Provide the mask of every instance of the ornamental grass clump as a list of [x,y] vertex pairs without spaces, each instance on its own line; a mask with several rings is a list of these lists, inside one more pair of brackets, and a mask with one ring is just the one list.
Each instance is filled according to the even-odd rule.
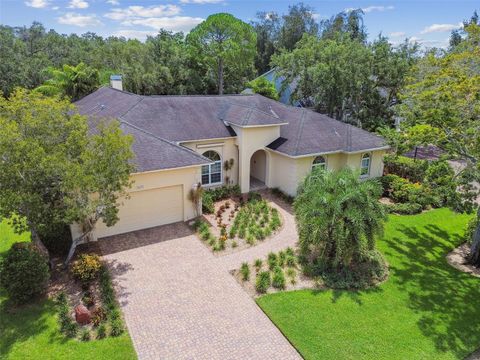
[[361,180],[358,173],[347,168],[339,171],[322,171],[315,169],[306,177],[300,186],[294,205],[295,214],[299,236],[299,243],[300,259],[305,272],[310,275],[322,277],[327,285],[334,288],[361,288],[374,285],[386,277],[386,264],[382,256],[376,249],[375,245],[376,237],[382,234],[386,217],[383,205],[378,201],[382,193],[382,189],[379,182],[375,180]]
[[270,272],[268,271],[263,271],[259,273],[258,272],[256,279],[255,287],[258,293],[266,293],[271,284]]
[[250,278],[250,268],[248,263],[247,262],[243,262],[240,269],[240,273],[243,281],[248,281]]
[[273,270],[272,282],[272,286],[276,288],[277,289],[284,289],[286,284],[286,282],[284,274],[282,269],[280,266],[276,266]]

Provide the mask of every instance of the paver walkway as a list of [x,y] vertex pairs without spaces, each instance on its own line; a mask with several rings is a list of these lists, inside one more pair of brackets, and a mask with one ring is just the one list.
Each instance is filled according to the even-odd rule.
[[222,257],[215,257],[188,228],[185,224],[180,223],[98,241],[99,249],[111,266],[124,316],[137,353],[140,359],[297,359],[301,358],[297,352],[230,274],[228,270],[236,267],[241,263],[293,245],[297,238],[293,216],[279,207],[284,219],[284,229],[273,238],[255,247]]

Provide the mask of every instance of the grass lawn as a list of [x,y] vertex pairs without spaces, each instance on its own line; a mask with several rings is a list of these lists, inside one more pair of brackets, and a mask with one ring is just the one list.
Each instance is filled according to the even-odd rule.
[[[113,359],[137,359],[128,332],[117,338],[110,337],[99,341],[81,342],[74,340],[67,340],[58,330],[58,324],[52,300],[44,300],[12,311],[7,308],[5,294],[0,290],[0,359]],[[0,256],[9,249],[12,243],[19,241],[29,241],[29,234],[17,235],[12,232],[10,227],[4,222],[0,224]]]
[[413,216],[390,216],[384,238],[377,243],[390,265],[390,278],[377,289],[357,292],[339,291],[296,291],[267,295],[258,299],[258,303],[267,314],[306,359],[462,359],[480,346],[480,279],[454,269],[445,261],[445,255],[461,242],[461,236],[469,216],[455,214],[444,208]]

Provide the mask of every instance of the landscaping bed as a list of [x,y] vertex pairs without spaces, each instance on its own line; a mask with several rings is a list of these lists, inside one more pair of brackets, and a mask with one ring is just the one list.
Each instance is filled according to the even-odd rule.
[[322,283],[306,276],[301,271],[295,252],[291,247],[277,253],[271,253],[264,259],[260,258],[251,263],[246,262],[238,269],[232,271],[231,273],[250,296],[255,297],[268,293],[268,294],[283,291],[287,291],[305,289],[322,288]]
[[[70,270],[53,270],[46,296],[42,296],[31,303],[22,305],[14,305],[7,297],[6,291],[0,288],[0,340],[0,358],[17,359],[41,359],[48,355],[49,358],[89,359],[107,358],[124,359],[135,359],[136,355],[130,338],[122,323],[120,327],[122,329],[117,336],[112,336],[111,320],[121,313],[111,315],[105,325],[106,337],[100,340],[95,340],[98,335],[98,329],[91,325],[82,326],[74,324],[75,320],[73,307],[82,302],[85,292],[80,283],[73,280]],[[0,257],[3,257],[13,244],[20,241],[28,243],[30,237],[28,233],[18,235],[13,232],[7,221],[0,222]],[[90,288],[97,305],[103,305],[108,303],[102,294],[108,295],[110,299],[114,299],[112,289],[103,292],[99,283],[103,282],[105,290],[111,282],[107,279],[108,273],[104,273]],[[87,329],[89,330],[90,341],[81,341]]]
[[453,169],[446,160],[427,161],[419,159],[415,160],[407,157],[391,154],[384,157],[385,169],[385,175],[380,179],[383,187],[383,202],[390,213],[403,214],[417,214],[423,211],[441,207],[448,205],[448,199],[454,198],[456,191],[455,183],[453,180],[455,173]]
[[267,239],[280,231],[283,222],[280,213],[276,207],[261,197],[260,193],[250,193],[246,198],[242,197],[232,197],[224,200],[216,201],[213,205],[213,213],[209,214],[204,214],[203,218],[195,222],[194,226],[199,236],[214,252],[226,254],[252,246]]

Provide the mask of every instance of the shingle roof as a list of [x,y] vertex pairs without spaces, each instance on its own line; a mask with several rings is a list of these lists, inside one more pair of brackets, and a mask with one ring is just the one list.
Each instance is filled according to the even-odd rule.
[[189,149],[172,143],[164,139],[159,138],[126,122],[122,122],[120,126],[124,133],[133,136],[134,140],[132,147],[135,157],[134,162],[137,172],[141,172],[182,167],[194,165],[208,164],[210,160]]
[[234,95],[212,96],[205,95],[185,96],[141,96],[107,87],[103,87],[75,103],[80,113],[89,116],[93,125],[95,118],[117,118],[122,124],[123,131],[132,134],[135,139],[133,147],[139,172],[143,171],[204,164],[207,159],[177,143],[191,140],[212,139],[236,136],[235,131],[228,125],[243,126],[280,125],[280,138],[267,146],[272,149],[291,156],[297,156],[333,152],[354,152],[384,147],[385,143],[381,137],[307,109],[292,107],[259,95]]

